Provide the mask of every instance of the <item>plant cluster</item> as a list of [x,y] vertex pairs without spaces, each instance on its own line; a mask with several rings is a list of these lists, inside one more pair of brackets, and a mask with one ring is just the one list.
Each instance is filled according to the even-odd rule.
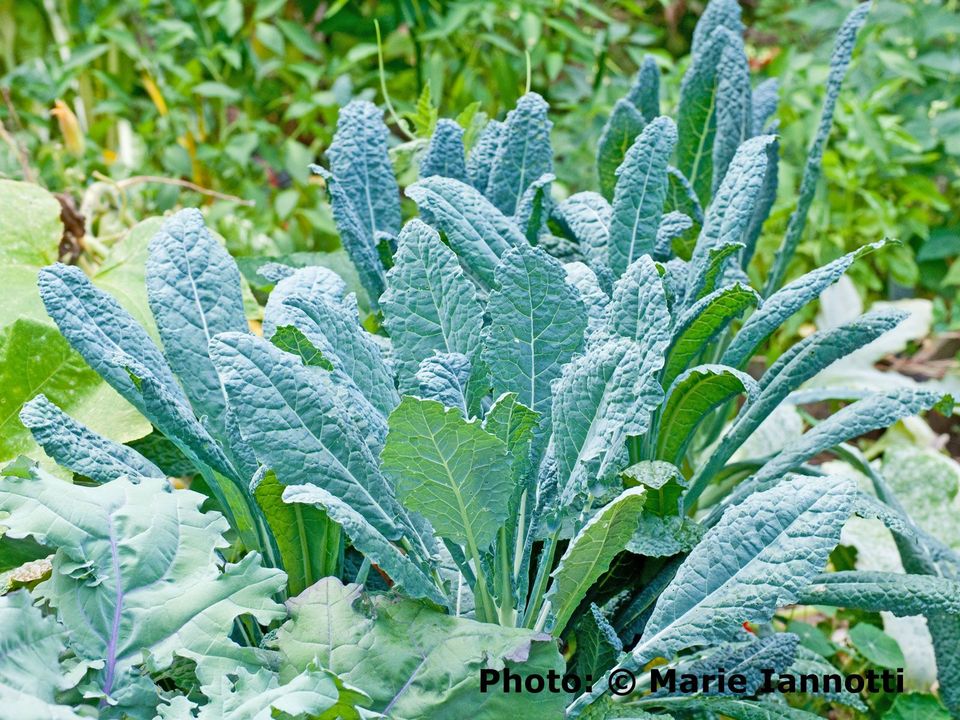
[[[8,628],[0,655],[0,702],[37,717],[223,718],[620,717],[816,718],[780,694],[756,696],[760,672],[833,672],[772,620],[780,607],[805,604],[926,616],[934,638],[942,703],[959,716],[960,557],[910,517],[883,474],[848,441],[930,409],[949,407],[950,398],[921,386],[856,394],[800,389],[807,379],[898,326],[905,315],[885,308],[801,339],[755,380],[746,365],[779,326],[839,279],[868,246],[781,285],[804,229],[843,77],[870,4],[858,5],[837,34],[823,113],[807,159],[799,196],[771,273],[756,290],[746,274],[777,191],[776,83],[751,84],[738,3],[712,0],[696,29],[676,121],[660,114],[659,70],[649,58],[607,120],[597,148],[597,189],[555,199],[548,105],[537,93],[526,93],[504,120],[487,122],[467,154],[460,124],[440,119],[407,193],[419,216],[405,223],[381,111],[362,99],[341,108],[326,167],[312,166],[329,194],[332,218],[363,290],[363,306],[342,277],[327,268],[266,264],[257,271],[272,285],[258,333],[246,319],[241,270],[195,209],[172,214],[150,239],[145,271],[150,329],[78,267],[52,263],[38,273],[42,305],[71,347],[171,445],[191,488],[171,481],[160,443],[121,444],[77,421],[42,394],[25,403],[18,416],[45,454],[76,477],[71,484],[26,458],[6,466],[0,479],[3,542],[50,564],[0,600]],[[864,572],[828,562],[853,515],[881,521],[894,535],[905,572]],[[828,399],[843,406],[767,455],[736,455],[785,406]],[[751,678],[748,693],[680,695],[649,691],[651,662],[701,676],[735,668]],[[570,672],[594,682],[579,694],[479,693],[480,670],[507,668],[521,678]],[[619,669],[639,676],[634,693],[614,698],[604,681]],[[865,486],[818,464],[827,452],[865,476]],[[843,692],[822,700],[863,710],[862,698]]]

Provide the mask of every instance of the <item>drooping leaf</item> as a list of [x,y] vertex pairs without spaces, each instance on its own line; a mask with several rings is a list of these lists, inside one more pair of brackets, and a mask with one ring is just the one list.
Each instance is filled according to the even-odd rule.
[[540,95],[531,92],[520,98],[515,108],[508,113],[503,127],[499,134],[497,150],[494,157],[485,194],[494,206],[507,216],[515,215],[520,200],[530,183],[545,174],[553,172],[553,155],[550,139],[551,122],[547,116],[548,105]]
[[531,673],[563,672],[563,660],[550,637],[523,629],[502,627],[436,612],[420,602],[376,595],[364,600],[357,585],[344,586],[335,578],[326,578],[287,604],[291,617],[278,631],[275,643],[281,654],[281,680],[293,676],[315,661],[372,698],[371,709],[398,720],[429,717],[470,717],[479,720],[499,720],[514,713],[533,720],[551,720],[561,714],[564,698],[563,694],[511,694],[479,691],[480,671],[484,668],[501,670],[506,663],[522,681]]
[[309,266],[298,269],[288,268],[290,272],[276,280],[276,285],[270,293],[264,310],[263,325],[263,336],[268,339],[272,338],[278,324],[286,324],[288,319],[283,317],[284,301],[288,298],[295,295],[313,302],[322,298],[334,303],[341,303],[347,290],[346,284],[336,272],[321,266]]
[[135,450],[95,433],[62,411],[41,393],[24,405],[19,414],[21,422],[30,430],[38,444],[59,464],[75,472],[100,482],[108,482],[121,475],[166,478],[165,474],[155,465]]
[[446,407],[458,408],[466,419],[471,415],[468,405],[468,397],[472,365],[468,357],[460,353],[440,353],[436,353],[422,361],[414,377],[418,397],[435,400]]
[[802,594],[799,601],[804,604],[829,605],[866,610],[875,612],[884,611],[900,616],[917,615],[935,612],[944,612],[956,615],[960,614],[960,582],[935,576],[863,571],[844,571],[822,574],[814,578]]
[[608,257],[608,249],[612,208],[602,196],[593,192],[579,192],[558,203],[554,211],[555,216],[566,226],[577,241],[584,256],[593,267],[599,264],[607,265]]
[[495,395],[517,391],[519,402],[540,414],[542,428],[548,428],[552,398],[550,385],[560,374],[563,366],[582,347],[586,321],[586,312],[575,290],[566,283],[563,265],[540,249],[524,244],[505,253],[496,271],[496,288],[491,294],[486,307],[492,323],[484,329],[482,357],[491,373]]
[[840,90],[850,62],[859,30],[865,22],[871,7],[871,2],[864,2],[856,6],[850,13],[837,33],[831,60],[826,94],[818,128],[808,154],[798,195],[797,206],[790,218],[783,241],[777,253],[776,258],[768,276],[764,294],[769,296],[779,287],[799,243],[805,227],[807,217],[820,177],[823,155],[833,122],[833,117]]
[[435,176],[423,179],[406,188],[406,195],[416,202],[425,221],[444,235],[466,271],[486,289],[492,287],[494,279],[494,270],[502,255],[512,247],[528,244],[526,240],[515,224],[477,191],[469,186],[452,179]]
[[458,410],[445,408],[438,402],[405,396],[389,418],[390,430],[381,457],[382,470],[396,487],[397,496],[405,506],[427,518],[438,533],[470,548],[474,556],[491,544],[500,526],[506,520],[508,503],[514,489],[511,473],[511,460],[504,442],[484,430],[478,421],[465,421]]
[[623,162],[627,152],[643,129],[646,123],[642,114],[630,99],[620,99],[615,105],[604,127],[598,143],[596,163],[601,194],[608,200],[612,200],[614,196],[614,189],[617,183],[617,170]]
[[615,556],[624,550],[628,541],[634,534],[645,499],[645,490],[641,488],[632,488],[624,491],[595,514],[571,541],[552,574],[552,582],[546,596],[542,616],[547,619],[546,625],[554,636],[562,633],[574,612],[590,588],[609,567]]
[[463,182],[467,182],[467,174],[463,139],[464,131],[456,121],[444,118],[438,121],[424,156],[420,162],[419,171],[420,177],[428,177],[434,175],[449,177]]
[[284,615],[271,596],[283,586],[283,572],[262,567],[257,553],[251,553],[236,565],[224,565],[217,552],[228,545],[222,536],[228,526],[221,516],[198,511],[206,497],[188,490],[173,491],[164,479],[142,478],[137,484],[123,477],[91,488],[72,485],[36,470],[27,478],[5,476],[0,482],[0,509],[11,514],[3,521],[12,537],[30,536],[57,549],[53,575],[34,591],[55,609],[59,621],[69,628],[68,647],[83,661],[94,663],[88,695],[110,698],[123,706],[152,708],[157,702],[157,688],[139,671],[142,665],[152,672],[168,668],[178,654],[198,661],[198,673],[215,673],[225,657],[230,659],[234,667],[257,667],[263,654],[255,648],[241,648],[220,631],[246,612],[265,624]]
[[420,221],[413,220],[405,226],[399,237],[394,266],[387,275],[387,291],[381,299],[385,320],[399,364],[400,391],[416,390],[413,385],[414,376],[421,363],[435,351],[443,353],[460,353],[469,358],[476,357],[479,351],[482,311],[473,283],[464,275],[453,252],[441,242],[437,233]]
[[[851,481],[832,478],[794,478],[764,492],[755,494],[741,505],[730,509],[681,565],[673,581],[661,595],[637,645],[620,662],[620,666],[635,671],[656,657],[671,657],[682,648],[728,641],[738,636],[743,622],[768,622],[777,608],[795,602],[813,577],[823,569],[828,556],[838,542],[841,529],[850,512],[855,489]],[[578,711],[605,690],[602,680],[591,692],[580,697],[570,710]]]
[[673,255],[673,245],[674,241],[684,238],[694,225],[693,220],[686,214],[676,211],[671,211],[663,216],[657,231],[653,255],[655,259],[665,261],[670,259]]
[[627,152],[624,160],[617,171],[617,182],[613,202],[609,244],[609,266],[615,277],[620,277],[631,263],[643,254],[652,254],[667,192],[667,165],[677,141],[677,128],[669,118],[659,117],[648,124]]

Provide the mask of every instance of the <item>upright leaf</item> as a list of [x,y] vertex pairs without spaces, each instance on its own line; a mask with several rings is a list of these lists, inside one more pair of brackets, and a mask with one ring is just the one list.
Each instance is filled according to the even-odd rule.
[[517,392],[519,401],[541,415],[541,427],[549,428],[552,382],[560,375],[562,366],[582,347],[587,323],[585,310],[575,290],[566,283],[563,266],[539,248],[523,245],[506,252],[496,270],[496,288],[491,294],[486,308],[492,322],[484,331],[482,358],[491,371],[495,396],[505,392]]
[[717,70],[718,78],[716,105],[716,134],[713,150],[713,193],[719,186],[738,147],[752,135],[752,93],[747,56],[741,35],[735,34],[723,49]]
[[607,265],[608,257],[608,249],[612,208],[602,196],[593,192],[581,192],[572,195],[559,203],[554,210],[555,217],[566,226],[579,245],[582,253],[592,266],[599,264]]
[[495,207],[508,217],[516,212],[520,200],[530,183],[545,174],[553,172],[553,155],[550,139],[552,124],[547,115],[548,106],[541,96],[535,93],[528,93],[518,100],[516,108],[508,113],[504,126],[499,135],[499,141],[485,193]]
[[779,80],[775,78],[768,78],[760,83],[752,92],[752,119],[751,123],[754,134],[762,134],[770,118],[776,114],[779,101]]
[[645,126],[645,118],[630,99],[620,99],[615,105],[604,127],[598,143],[596,162],[601,194],[608,200],[613,200],[617,179],[617,170],[622,163],[628,150]]
[[470,184],[481,193],[485,192],[489,182],[490,174],[505,125],[504,123],[496,120],[490,120],[480,133],[469,155],[466,165],[466,173]]
[[406,188],[406,194],[416,202],[425,221],[444,234],[451,247],[456,253],[465,270],[486,290],[493,285],[494,270],[501,256],[512,247],[527,244],[526,239],[512,220],[505,216],[477,191],[469,186],[452,179],[436,177],[423,179]]
[[641,256],[629,266],[624,274],[614,284],[612,301],[609,314],[610,330],[620,336],[633,339],[649,352],[660,355],[669,345],[672,322],[663,285],[656,264],[649,256]]
[[419,172],[420,177],[428,177],[434,175],[449,177],[463,182],[467,182],[467,175],[463,139],[464,131],[456,121],[444,118],[438,121],[424,156],[420,161]]
[[707,5],[703,13],[696,24],[692,38],[691,53],[696,53],[705,47],[714,35],[716,28],[723,27],[733,35],[742,36],[744,28],[741,18],[741,9],[738,0],[711,0]]
[[619,277],[634,260],[645,254],[652,254],[667,192],[667,165],[677,140],[677,130],[672,120],[665,117],[659,117],[646,126],[628,151],[622,164],[617,171],[617,183],[613,203],[609,245],[609,266],[615,277]]
[[668,166],[668,190],[663,213],[681,212],[689,216],[698,225],[703,223],[704,217],[702,206],[693,187],[683,173],[673,166]]
[[768,277],[764,295],[769,295],[779,287],[803,234],[809,209],[812,203],[820,175],[823,155],[833,122],[833,117],[843,80],[846,74],[856,42],[857,35],[865,21],[872,4],[868,1],[857,5],[849,14],[837,34],[831,59],[825,99],[819,125],[808,154],[798,196],[797,206],[790,218],[784,238]]
[[356,216],[368,237],[373,238],[378,230],[395,236],[399,231],[401,222],[398,187],[388,155],[387,140],[389,133],[379,109],[368,101],[354,100],[340,110],[332,143],[327,151],[330,162],[330,170],[354,208]]
[[628,101],[633,104],[645,119],[652,119],[660,115],[660,72],[654,56],[648,54],[644,56],[627,97]]
[[[741,253],[741,267],[746,269],[753,257],[764,224],[770,214],[776,199],[778,188],[779,158],[779,139],[774,139],[767,147],[767,168],[765,172],[764,181],[757,200],[753,216],[748,227],[743,241],[745,246]],[[777,130],[770,128],[770,134],[774,134]]]

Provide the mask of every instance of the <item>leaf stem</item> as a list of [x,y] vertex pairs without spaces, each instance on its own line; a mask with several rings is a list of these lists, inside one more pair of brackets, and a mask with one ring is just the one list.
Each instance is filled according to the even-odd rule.
[[546,541],[541,552],[534,584],[523,618],[523,627],[532,628],[537,618],[547,586],[555,553],[560,530],[558,528]]

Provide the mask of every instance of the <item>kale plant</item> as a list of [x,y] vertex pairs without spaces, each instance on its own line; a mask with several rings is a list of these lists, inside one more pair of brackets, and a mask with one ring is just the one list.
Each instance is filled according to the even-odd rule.
[[[421,180],[405,189],[420,213],[404,225],[381,112],[359,100],[342,109],[324,178],[339,231],[374,311],[364,319],[343,278],[323,267],[265,266],[260,272],[273,283],[259,336],[246,326],[238,268],[194,209],[172,215],[151,243],[145,279],[162,346],[77,268],[54,264],[39,274],[45,308],[73,347],[185,457],[195,472],[191,489],[174,490],[155,458],[95,434],[39,395],[20,414],[47,454],[84,481],[67,484],[27,461],[8,467],[0,484],[7,538],[30,538],[53,554],[50,579],[0,599],[9,632],[0,659],[0,698],[27,717],[79,717],[79,706],[104,718],[639,717],[709,713],[737,718],[814,716],[786,705],[782,696],[649,694],[645,666],[658,659],[700,675],[728,668],[823,669],[789,634],[770,634],[775,610],[797,602],[926,615],[934,632],[944,701],[960,713],[958,558],[907,518],[880,474],[846,441],[949,401],[933,391],[913,389],[863,394],[769,456],[737,458],[734,453],[784,404],[816,400],[799,387],[824,368],[899,324],[903,315],[885,309],[802,339],[754,380],[745,365],[776,328],[836,280],[867,247],[780,287],[811,202],[837,94],[868,6],[857,7],[839,32],[823,117],[778,262],[760,294],[744,273],[776,191],[775,83],[751,87],[737,2],[714,0],[697,27],[676,121],[660,115],[659,72],[648,58],[629,96],[617,104],[598,143],[599,189],[554,199],[548,106],[536,93],[524,96],[503,122],[491,121],[467,154],[459,125],[443,120],[421,160]],[[895,535],[907,573],[824,572],[845,521],[853,514],[882,520]],[[588,681],[575,693],[479,693],[480,670],[506,668],[523,678],[568,672]],[[810,462],[825,451],[845,459],[872,482],[872,494]],[[638,674],[638,686],[625,697],[612,697],[605,678],[624,669]],[[860,708],[859,697],[841,693],[833,701]]]

